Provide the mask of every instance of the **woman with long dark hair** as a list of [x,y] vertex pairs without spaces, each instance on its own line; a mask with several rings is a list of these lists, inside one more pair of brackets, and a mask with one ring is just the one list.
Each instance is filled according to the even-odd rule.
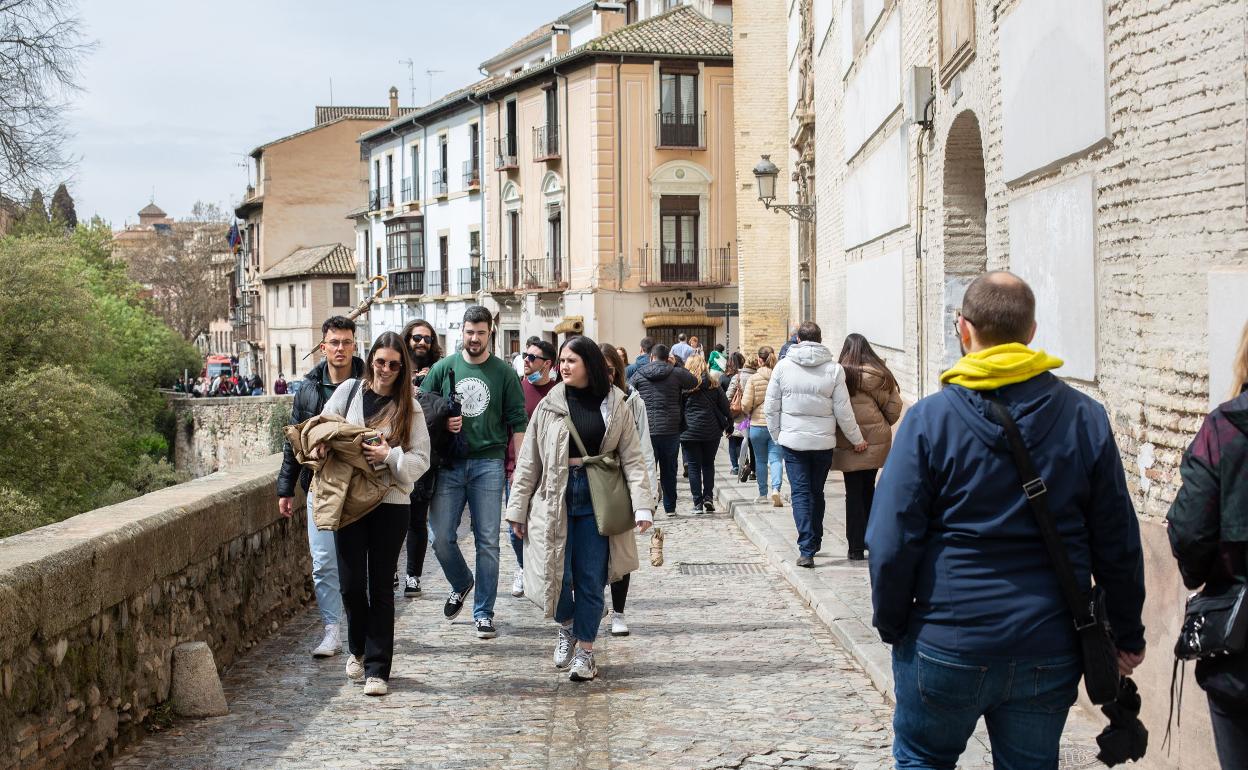
[[[400,334],[411,358],[413,391],[424,412],[431,441],[439,446],[445,443],[447,414],[445,401],[439,394],[423,392],[419,387],[432,366],[443,357],[436,332],[430,323],[421,318],[408,323]],[[431,468],[415,483],[410,497],[411,513],[406,540],[406,566],[403,588],[405,597],[412,598],[420,596],[422,591],[423,566],[428,547],[428,513],[436,479],[435,452],[431,451]],[[396,572],[394,587],[398,588],[398,576]]]
[[[621,355],[619,349],[603,342],[601,346],[606,361],[608,376],[612,384],[626,394],[626,403],[636,426],[641,445],[641,452],[647,469],[653,506],[657,504],[660,499],[658,477],[655,471],[655,459],[649,431],[648,418],[645,405],[637,391],[629,387],[626,376],[626,358]],[[630,632],[624,614],[631,577],[626,573],[621,579],[610,584],[612,600],[612,618],[610,630],[613,636],[627,636]]]
[[[730,408],[730,417],[732,421],[732,430],[728,442],[728,449],[733,475],[737,476],[740,472],[739,463],[740,452],[745,436],[739,424],[744,416],[733,409],[734,398],[753,371],[746,372],[744,356],[739,352],[734,352],[726,357],[727,362],[721,384]],[[737,400],[740,407],[740,399]]]
[[341,590],[348,621],[347,641],[350,654],[346,666],[347,677],[354,682],[365,682],[365,695],[386,695],[393,654],[394,596],[391,580],[410,518],[410,496],[413,486],[429,467],[429,437],[422,411],[411,391],[412,364],[401,336],[387,331],[371,346],[360,382],[349,379],[339,385],[321,413],[341,416],[348,423],[373,429],[375,433],[363,446],[364,456],[393,488],[375,509],[335,533]]
[[687,463],[690,488],[693,499],[692,513],[698,514],[714,512],[714,464],[721,437],[730,432],[731,424],[729,405],[723,390],[711,382],[706,361],[699,353],[687,358],[685,369],[697,379],[696,386],[685,391],[682,397],[685,425],[680,437],[682,455]]
[[592,652],[603,614],[605,588],[639,567],[634,531],[606,537],[598,530],[583,457],[614,453],[627,480],[637,527],[644,532],[652,523],[653,494],[634,419],[623,392],[611,385],[603,352],[593,340],[582,336],[568,339],[559,350],[560,381],[538,405],[528,425],[514,473],[506,517],[515,533],[524,540],[525,594],[559,624],[554,655],[555,667],[570,670],[571,681],[590,681],[598,675]]
[[864,335],[853,333],[847,336],[838,360],[845,371],[846,383],[856,420],[869,447],[865,452],[855,452],[848,438],[837,427],[837,446],[833,456],[832,469],[843,471],[846,491],[846,535],[848,543],[848,558],[852,561],[865,560],[865,534],[874,493],[876,476],[888,456],[892,441],[892,426],[900,419],[902,404],[896,379],[885,363],[876,353]]

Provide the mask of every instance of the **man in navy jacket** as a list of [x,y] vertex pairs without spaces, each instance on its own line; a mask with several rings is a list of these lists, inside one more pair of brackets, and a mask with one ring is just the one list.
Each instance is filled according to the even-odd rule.
[[1080,585],[1086,593],[1093,581],[1105,591],[1123,674],[1143,661],[1143,561],[1137,521],[1126,486],[1124,470],[1104,407],[1048,372],[1063,362],[1027,346],[1035,336],[1034,295],[1025,282],[1008,272],[981,275],[967,290],[957,325],[965,357],[942,377],[943,391],[918,402],[902,422],[875,494],[867,536],[875,627],[892,647],[896,697],[894,757],[899,768],[953,768],[981,716],[986,719],[996,768],[1057,767],[1059,739],[1083,673],[1075,629],[1002,429],[992,418],[983,394],[991,394],[1007,405],[1046,485],[1048,503]]

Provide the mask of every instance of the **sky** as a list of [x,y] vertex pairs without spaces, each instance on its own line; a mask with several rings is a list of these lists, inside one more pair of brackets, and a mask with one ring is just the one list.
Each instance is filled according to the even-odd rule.
[[315,106],[332,103],[339,105],[387,105],[390,86],[399,87],[401,106],[412,105],[407,58],[414,61],[417,102],[428,102],[430,69],[444,71],[433,76],[433,95],[438,96],[479,79],[478,65],[522,36],[579,4],[578,0],[357,0],[349,3],[324,0],[218,0],[212,3],[156,2],[152,0],[81,0],[80,13],[86,35],[98,45],[83,63],[80,94],[73,95],[66,121],[73,138],[67,149],[74,162],[69,184],[80,220],[97,214],[117,228],[137,221],[137,211],[153,200],[175,219],[187,216],[196,201],[215,202],[226,208],[238,203],[247,183],[246,156],[258,145],[312,126]]

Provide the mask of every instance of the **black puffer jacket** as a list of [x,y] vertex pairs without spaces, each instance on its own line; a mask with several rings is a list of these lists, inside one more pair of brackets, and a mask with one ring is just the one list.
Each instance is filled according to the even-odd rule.
[[430,439],[430,461],[429,470],[415,483],[411,498],[413,504],[420,500],[428,501],[432,499],[438,469],[446,455],[451,435],[447,429],[449,410],[446,399],[436,393],[417,390],[416,397],[424,415]]
[[682,398],[683,392],[697,386],[697,380],[685,369],[677,368],[666,362],[652,362],[641,367],[629,381],[630,386],[638,392],[646,407],[650,436],[674,436],[681,433]]
[[706,441],[716,439],[724,435],[731,426],[729,403],[722,389],[714,385],[705,374],[697,389],[683,394],[685,425],[680,437],[681,441]]
[[[326,361],[322,361],[305,375],[303,383],[294,399],[290,421],[290,425],[296,425],[321,413],[325,403],[321,391],[321,385],[328,373],[328,365]],[[308,489],[311,478],[310,470],[299,465],[288,442],[283,443],[283,462],[277,478],[277,497],[293,497],[296,478],[304,490]],[[364,370],[364,361],[358,357],[352,357],[352,378],[359,378]]]

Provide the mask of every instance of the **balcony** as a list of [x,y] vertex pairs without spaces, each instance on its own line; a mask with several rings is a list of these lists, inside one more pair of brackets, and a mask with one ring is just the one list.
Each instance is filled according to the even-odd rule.
[[401,195],[401,201],[405,203],[409,202],[413,202],[417,200],[417,192],[414,187],[412,177],[407,177],[402,180]]
[[380,189],[374,189],[369,191],[368,204],[368,211],[372,212],[380,211],[382,198]]
[[475,294],[481,290],[481,275],[480,268],[474,267],[472,268],[461,268],[459,271],[459,288],[458,292],[460,295]]
[[705,138],[705,113],[658,111],[656,115],[656,149],[693,149],[702,150],[706,149]]
[[514,136],[495,138],[495,171],[514,170],[518,169],[517,144]]
[[558,125],[545,125],[533,127],[533,153],[535,163],[560,158]]
[[516,291],[520,283],[519,269],[519,263],[507,258],[500,260],[493,260],[486,263],[485,290],[494,293],[508,293]]
[[561,263],[548,256],[540,259],[524,260],[522,268],[520,285],[515,288],[527,291],[560,291],[567,288],[567,284],[563,280]]
[[432,172],[432,190],[435,196],[443,198],[448,197],[448,169],[444,168],[435,168]]
[[419,270],[414,271],[391,273],[389,279],[388,297],[408,296],[417,296],[425,294],[425,273]]
[[444,289],[444,284],[442,280],[442,274],[438,271],[434,270],[426,272],[425,283],[425,294],[429,296],[443,296],[447,293]]
[[464,190],[469,191],[479,190],[481,186],[480,164],[478,159],[463,161],[463,186]]
[[645,247],[638,250],[637,272],[642,287],[654,286],[719,287],[735,285],[737,280],[737,261],[730,248],[653,248]]

